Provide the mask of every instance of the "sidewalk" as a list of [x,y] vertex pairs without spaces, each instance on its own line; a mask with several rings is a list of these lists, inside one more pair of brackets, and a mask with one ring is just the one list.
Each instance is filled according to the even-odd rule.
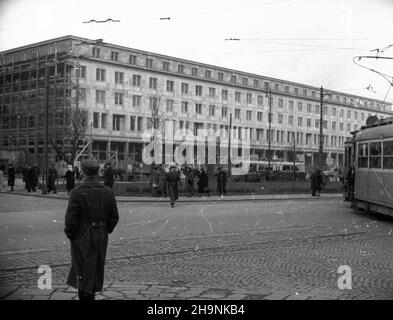
[[[276,291],[250,290],[235,288],[231,289],[223,288],[211,288],[203,286],[186,286],[180,285],[176,286],[163,284],[156,282],[141,283],[119,282],[113,282],[104,286],[104,290],[96,295],[96,300],[336,300],[342,298],[343,294],[338,290],[324,287],[308,290],[304,292]],[[15,285],[1,288],[0,300],[76,300],[78,299],[76,290],[66,285],[54,285],[52,289],[40,290],[35,286]]]
[[[257,195],[252,194],[242,195],[229,195],[222,198],[216,195],[210,196],[211,197],[203,196],[202,197],[196,196],[190,197],[184,196],[180,196],[177,202],[183,203],[194,202],[220,202],[243,201],[253,201],[276,200],[276,201],[283,200],[319,200],[338,199],[343,197],[341,193],[329,193],[323,194],[319,197],[313,197],[309,194],[300,193],[298,194],[291,194],[279,194]],[[16,190],[12,192],[2,192],[0,195],[5,195],[3,194],[12,195],[27,196],[42,197],[54,199],[68,200],[69,196],[66,192],[62,191],[55,194],[51,193],[45,195],[41,194],[41,190],[29,193],[23,190]],[[145,196],[123,196],[116,196],[117,202],[168,202],[170,198]]]

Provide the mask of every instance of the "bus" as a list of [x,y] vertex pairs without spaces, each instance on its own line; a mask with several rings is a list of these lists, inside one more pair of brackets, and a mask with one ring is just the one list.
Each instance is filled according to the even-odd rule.
[[[386,215],[393,216],[393,117],[379,120],[374,118],[372,121],[367,121],[367,125],[352,133],[352,138],[345,145],[345,171],[347,199],[351,202],[351,207],[369,212],[374,212]],[[354,176],[351,180],[348,173],[352,169]],[[351,196],[347,195],[351,192]]]

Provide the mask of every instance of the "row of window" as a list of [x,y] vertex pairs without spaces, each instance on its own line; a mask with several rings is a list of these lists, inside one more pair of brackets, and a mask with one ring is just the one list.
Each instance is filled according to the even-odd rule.
[[[252,79],[252,81],[247,77],[230,74],[230,83],[235,84],[241,84],[245,86],[252,86],[255,88],[260,88],[263,86],[264,88],[271,87],[270,81],[262,81],[258,79]],[[304,97],[310,96],[308,89],[300,89],[294,86],[292,92],[289,85],[281,85],[277,83],[273,83],[272,88],[277,92],[281,91],[286,93],[292,93],[295,95],[300,95],[301,92]],[[341,97],[338,95],[330,95],[326,97],[332,101],[354,104],[357,103],[353,98]],[[154,64],[155,60],[147,56],[144,61],[144,67],[153,68],[158,67]],[[130,54],[127,62],[132,65],[138,65],[138,59],[137,55]],[[186,74],[186,66],[180,63],[181,64],[177,64],[177,68],[176,72],[180,74]],[[213,79],[213,71],[206,68],[203,76],[207,79]],[[163,61],[161,67],[165,71],[171,71],[171,64],[167,61]],[[214,79],[220,81],[224,81],[225,76],[224,72],[218,71]],[[92,47],[92,53],[93,57],[100,58],[100,48]],[[119,61],[119,53],[115,51],[111,51],[111,61]],[[199,76],[201,75],[198,68],[194,66],[190,70],[191,75],[195,76]],[[319,97],[319,93],[311,89],[311,97],[315,98]],[[361,104],[368,105],[373,108],[374,107],[374,102],[361,101]],[[381,108],[381,104],[376,104],[375,107]],[[384,110],[385,105],[382,105],[382,109]]]
[[[235,138],[262,141],[265,133],[265,138],[267,142],[269,139],[269,132],[271,141],[284,143],[284,142],[301,144],[312,145],[320,145],[319,134],[315,134],[271,129],[270,132],[268,129],[233,126],[232,131],[232,137]],[[194,134],[197,135],[199,130],[206,129],[209,135],[215,135],[219,129],[220,131],[220,137],[228,137],[229,126],[209,123],[205,124],[204,123],[181,120],[179,122],[179,128],[185,134],[187,130],[193,130]],[[152,129],[153,125],[153,119],[150,117],[146,117],[131,115],[129,124],[129,131],[136,132],[140,132],[146,129]],[[93,127],[96,128],[107,129],[107,113],[93,112]],[[341,136],[333,136],[323,135],[323,144],[326,146],[344,146],[345,137]],[[124,131],[126,115],[112,114],[112,131]]]
[[390,141],[376,142],[359,143],[357,147],[358,153],[358,168],[384,169],[393,169],[393,140]]

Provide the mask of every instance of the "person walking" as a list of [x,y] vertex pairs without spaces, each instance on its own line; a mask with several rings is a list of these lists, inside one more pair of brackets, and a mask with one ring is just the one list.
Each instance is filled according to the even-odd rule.
[[176,200],[178,200],[178,187],[180,183],[180,178],[176,165],[172,164],[170,168],[170,171],[167,176],[167,180],[168,192],[169,194],[171,207],[173,208]]
[[106,163],[104,171],[104,185],[112,189],[114,184],[114,173],[110,162]]
[[[69,195],[71,191],[71,190],[75,188],[75,178],[76,174],[73,170],[73,169],[72,165],[68,165],[66,173],[64,177],[66,180],[66,186],[67,194]],[[75,168],[77,168],[76,166]]]
[[186,167],[184,172],[185,174],[186,185],[187,189],[188,197],[189,197],[193,196],[194,188],[194,182],[195,178],[194,173],[191,167]]
[[7,174],[8,176],[8,186],[10,186],[10,190],[11,192],[14,191],[15,179],[15,169],[13,164],[11,163],[10,162]]
[[312,196],[316,196],[317,184],[316,173],[316,169],[313,169],[310,177],[310,186],[312,194]]
[[219,194],[219,195],[222,199],[226,193],[226,183],[227,177],[225,171],[223,171],[221,167],[218,167],[217,178],[217,187]]
[[30,183],[31,189],[33,192],[36,192],[38,186],[39,180],[40,170],[37,164],[34,164],[31,168],[31,179]]
[[4,177],[4,165],[0,165],[0,192],[2,192],[2,189],[5,188]]
[[198,190],[199,196],[202,196],[206,191],[209,198],[210,194],[210,191],[208,187],[208,176],[206,173],[205,169],[202,168],[199,174],[198,179]]
[[151,188],[151,196],[153,197],[157,197],[158,195],[159,180],[159,176],[156,168],[153,168],[151,174],[151,182],[150,180]]
[[48,171],[47,184],[47,192],[50,193],[51,191],[55,194],[57,193],[56,186],[56,181],[58,177],[58,174],[56,169],[53,163],[52,162]]
[[80,171],[78,166],[74,166],[75,177],[75,181],[80,182],[81,178],[81,176]]
[[112,233],[119,221],[119,215],[116,200],[112,189],[100,183],[98,174],[99,170],[99,164],[92,160],[82,161],[82,170],[86,177],[82,184],[71,191],[65,217],[65,227],[64,231],[71,244],[71,268],[67,280],[68,285],[78,290],[78,295],[80,300],[94,300],[96,292],[102,291],[104,280],[104,272],[108,241],[108,235]]
[[323,177],[321,171],[318,169],[317,169],[315,178],[316,188],[316,195],[319,196],[320,196],[322,188],[324,184]]

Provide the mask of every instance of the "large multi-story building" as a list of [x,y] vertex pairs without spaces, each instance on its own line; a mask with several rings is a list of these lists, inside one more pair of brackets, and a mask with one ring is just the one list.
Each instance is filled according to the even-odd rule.
[[[267,159],[269,135],[269,104],[267,92],[271,92],[271,124],[270,138],[272,159],[292,160],[295,155],[309,166],[313,165],[318,157],[320,133],[320,88],[308,85],[220,67],[120,46],[73,36],[66,36],[1,52],[0,87],[0,143],[3,158],[18,152],[41,164],[46,142],[52,158],[56,148],[63,151],[72,138],[67,128],[74,123],[70,116],[70,110],[78,108],[84,112],[88,133],[83,139],[91,141],[88,148],[95,158],[104,161],[116,157],[122,164],[141,160],[143,131],[152,127],[155,120],[152,111],[159,109],[161,120],[172,121],[175,129],[196,131],[201,128],[220,133],[222,139],[227,137],[223,132],[230,132],[232,138],[249,140],[252,159]],[[361,127],[371,114],[380,118],[393,116],[393,111],[390,103],[326,89],[329,94],[323,97],[323,150],[328,163],[341,166],[343,162],[344,142],[351,132]],[[232,116],[232,127],[229,131],[230,118]]]

